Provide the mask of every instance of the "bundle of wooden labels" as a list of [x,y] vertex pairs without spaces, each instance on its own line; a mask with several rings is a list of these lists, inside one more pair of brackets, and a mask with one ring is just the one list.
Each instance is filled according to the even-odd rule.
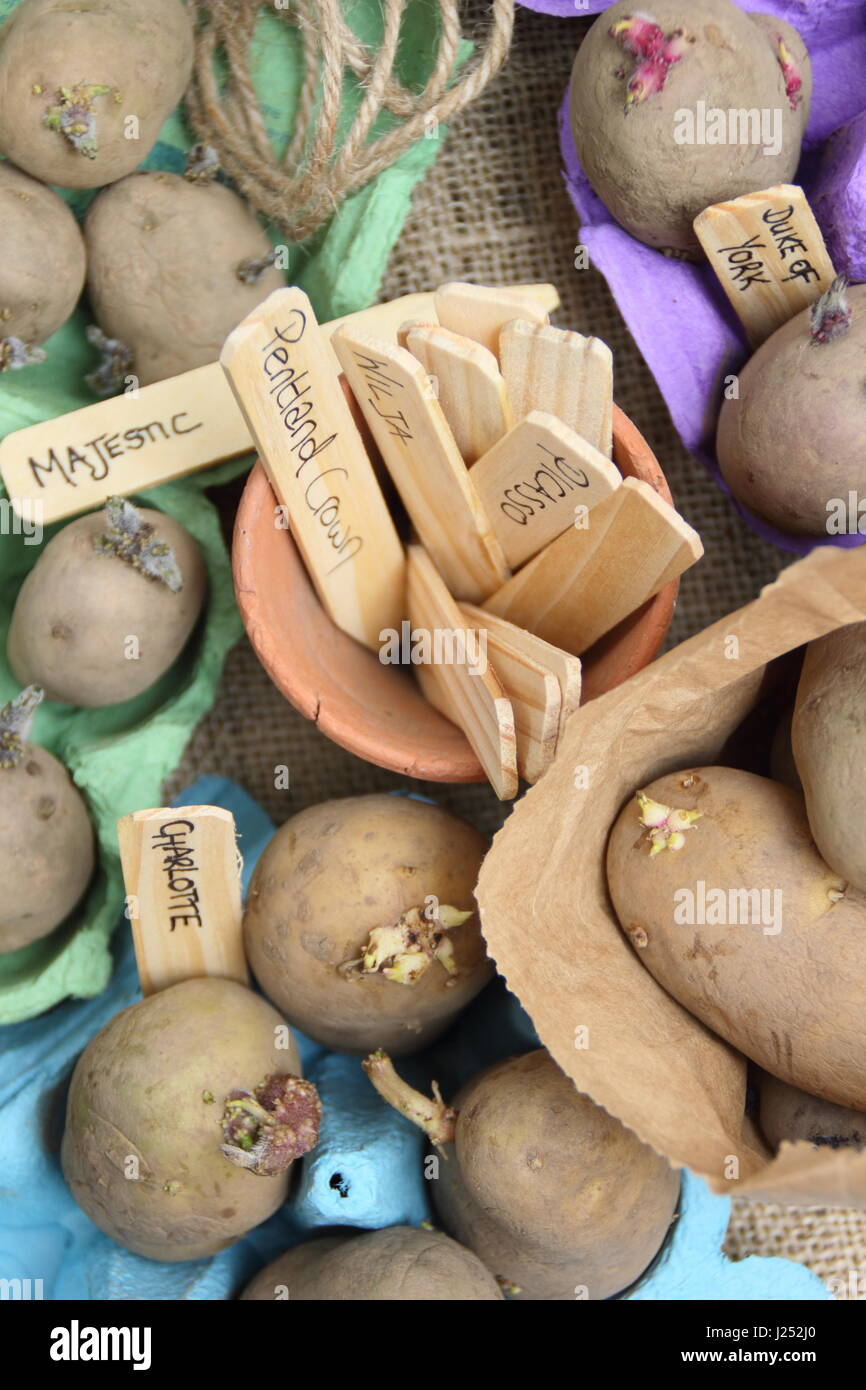
[[[431,640],[413,644],[414,671],[428,700],[464,731],[498,796],[514,797],[520,776],[535,782],[552,760],[565,722],[580,699],[580,654],[700,557],[700,537],[648,483],[621,475],[612,460],[612,353],[602,341],[549,325],[549,311],[559,302],[552,286],[495,288],[453,282],[440,287],[409,320],[375,310],[320,330],[306,296],[296,288],[276,292],[231,334],[220,357],[324,607],[338,625],[380,653],[387,635],[405,626]],[[411,529],[405,547],[379,482],[383,465],[402,502]],[[482,635],[484,641],[454,643],[458,633]]]

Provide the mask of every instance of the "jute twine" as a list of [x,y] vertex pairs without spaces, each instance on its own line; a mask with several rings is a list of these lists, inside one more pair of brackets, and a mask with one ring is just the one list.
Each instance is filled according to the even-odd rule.
[[[461,32],[459,0],[429,0],[439,11],[440,37],[433,67],[424,90],[411,91],[393,74],[406,0],[381,0],[384,24],[381,46],[375,51],[362,43],[343,19],[340,0],[291,0],[291,7],[254,0],[199,0],[195,66],[186,102],[189,121],[198,139],[216,151],[220,165],[242,195],[292,241],[304,241],[330,218],[343,198],[387,169],[414,141],[456,115],[482,92],[508,56],[514,21],[514,0],[493,0],[486,40],[453,82]],[[261,10],[272,12],[299,31],[304,70],[293,134],[284,156],[278,159],[268,135],[251,68],[250,47]],[[356,115],[342,142],[337,139],[345,76],[353,76],[363,91]],[[392,118],[387,129],[371,138],[372,127],[383,111]],[[225,82],[218,80],[217,60],[225,65]]]

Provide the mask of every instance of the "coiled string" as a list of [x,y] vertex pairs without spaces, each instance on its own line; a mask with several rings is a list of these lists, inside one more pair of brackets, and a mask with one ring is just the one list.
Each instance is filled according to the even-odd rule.
[[[434,65],[423,90],[408,90],[395,75],[394,68],[406,0],[381,0],[384,24],[381,43],[375,51],[362,42],[345,22],[339,0],[292,0],[289,8],[254,0],[197,0],[196,58],[186,101],[188,118],[198,140],[214,148],[221,166],[242,195],[293,242],[304,241],[328,220],[347,194],[366,185],[438,122],[450,120],[479,96],[507,58],[514,24],[514,0],[492,0],[490,24],[484,45],[453,81],[461,32],[458,0],[429,0],[438,9],[440,34]],[[254,31],[261,10],[276,15],[298,30],[304,69],[292,138],[282,159],[277,157],[269,138],[251,69],[250,54]],[[351,73],[363,91],[360,104],[342,142],[338,137],[344,77]],[[372,128],[383,111],[395,119],[387,130],[371,137]],[[222,84],[217,77],[218,63],[227,74]]]

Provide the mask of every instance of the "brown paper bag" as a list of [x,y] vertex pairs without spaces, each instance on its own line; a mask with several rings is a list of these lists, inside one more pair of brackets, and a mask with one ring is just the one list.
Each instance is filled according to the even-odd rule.
[[866,546],[850,551],[824,548],[788,568],[752,603],[674,649],[620,687],[582,707],[571,717],[553,765],[517,806],[495,839],[481,871],[478,893],[483,929],[498,969],[531,1016],[543,1043],[577,1086],[675,1164],[704,1175],[713,1191],[782,1203],[866,1207],[866,1153],[786,1143],[775,1160],[744,1111],[747,1060],[709,1030],[663,990],[640,961],[619,927],[607,893],[604,862],[609,829],[623,804],[638,789],[666,772],[718,762],[725,742],[756,703],[766,681],[769,662],[838,627],[866,620]]

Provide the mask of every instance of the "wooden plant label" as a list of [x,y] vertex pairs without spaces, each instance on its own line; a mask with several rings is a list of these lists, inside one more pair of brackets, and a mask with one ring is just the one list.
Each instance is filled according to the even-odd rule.
[[424,367],[434,384],[434,390],[462,457],[467,465],[472,465],[504,435],[512,423],[510,408],[498,362],[493,353],[472,340],[439,326],[413,324],[405,334],[405,346]]
[[590,509],[620,486],[622,479],[618,469],[603,453],[552,414],[533,410],[473,466],[472,480],[510,566],[515,570],[574,523],[576,507]]
[[139,492],[250,450],[250,432],[215,363],[101,402],[7,435],[0,444],[0,473],[15,511],[25,519],[40,519],[44,525],[102,506],[108,497]]
[[440,286],[434,295],[436,315],[440,324],[458,334],[475,340],[495,355],[499,353],[499,335],[506,323],[518,318],[542,324],[548,323],[548,310],[545,296],[532,294],[531,290],[512,287],[490,287],[461,282],[449,282]]
[[119,819],[117,827],[124,881],[142,992],[146,996],[186,979],[213,976],[249,984],[242,934],[241,868],[233,817],[229,811],[212,805],[142,810]]
[[500,340],[500,358],[508,395],[516,421],[523,420],[531,410],[540,410],[556,416],[608,458],[612,453],[613,368],[611,351],[600,339],[519,318],[503,327]]
[[726,294],[742,322],[754,347],[760,344],[782,324],[815,301],[830,285],[836,275],[817,223],[801,187],[791,185],[777,185],[766,190],[749,193],[731,201],[712,205],[699,214],[694,223],[695,231]]
[[476,627],[486,629],[489,636],[523,654],[530,662],[547,670],[556,678],[560,693],[560,714],[557,741],[562,735],[568,718],[580,705],[582,682],[582,668],[580,658],[557,647],[524,628],[516,625],[484,608],[462,602],[460,609],[465,619]]
[[[25,521],[39,520],[44,526],[102,506],[110,495],[132,495],[248,452],[254,447],[251,433],[218,361],[8,434],[0,443],[0,474],[15,512]],[[346,321],[360,319],[374,331],[390,333],[410,315],[433,316],[433,293],[412,294],[330,322],[322,327],[327,336]]]
[[[497,675],[487,661],[473,671],[466,662],[420,664],[414,668],[422,690],[431,704],[464,731],[498,797],[504,800],[515,796],[518,788],[517,751],[514,711]],[[434,639],[437,631],[456,633],[466,628],[466,622],[430,558],[420,545],[410,545],[408,552],[407,575],[407,604],[412,629],[430,632]]]
[[701,557],[703,549],[699,536],[647,482],[627,477],[618,490],[588,514],[586,527],[571,527],[520,571],[483,606],[577,656]]
[[502,550],[486,516],[423,366],[406,350],[346,324],[333,337],[332,344],[414,526],[449,590],[456,597],[479,601],[500,587],[509,573]]
[[337,626],[376,651],[382,629],[398,627],[403,615],[405,567],[403,550],[371,463],[349,411],[335,362],[306,295],[297,288],[275,291],[227,337],[220,359],[245,417],[276,496],[286,510],[293,534],[323,605]]
[[[517,744],[517,761],[519,774],[530,783],[537,781],[553,759],[559,732],[562,703],[561,689],[556,675],[532,654],[526,642],[511,642],[510,632],[519,630],[473,606],[461,604],[460,610],[466,622],[486,633],[487,653],[513,709]],[[547,645],[528,635],[542,647]]]

